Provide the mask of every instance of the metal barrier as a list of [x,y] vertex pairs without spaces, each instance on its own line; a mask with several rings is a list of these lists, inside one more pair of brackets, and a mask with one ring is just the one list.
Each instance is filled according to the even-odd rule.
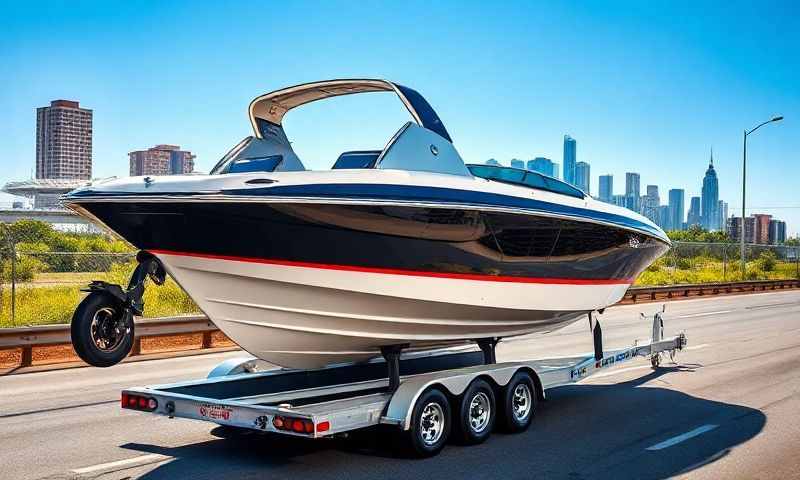
[[[800,288],[800,280],[768,280],[692,285],[678,285],[655,287],[637,287],[629,289],[620,304],[631,303],[661,301],[697,296],[735,294]],[[213,347],[212,336],[220,330],[204,316],[199,315],[171,317],[137,319],[135,330],[135,342],[130,356],[142,355],[141,344],[142,338],[164,337],[168,336],[202,334],[201,350]],[[70,326],[61,324],[16,328],[0,329],[0,351],[8,349],[21,349],[21,360],[17,368],[28,367],[33,364],[33,348],[70,344]]]

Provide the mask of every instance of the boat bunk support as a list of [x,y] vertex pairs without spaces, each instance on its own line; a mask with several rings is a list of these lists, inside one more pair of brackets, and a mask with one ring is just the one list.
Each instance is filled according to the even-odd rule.
[[399,344],[395,345],[390,345],[381,347],[381,354],[386,361],[387,365],[387,370],[389,381],[389,391],[394,392],[397,390],[400,384],[400,356],[403,349],[409,347],[409,344]]
[[496,364],[496,346],[500,339],[495,337],[477,339],[476,342],[483,353],[484,359],[484,364],[487,365]]

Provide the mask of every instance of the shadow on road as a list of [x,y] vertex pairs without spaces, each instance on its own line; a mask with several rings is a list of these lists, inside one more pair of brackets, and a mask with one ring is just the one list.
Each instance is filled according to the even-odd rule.
[[[485,444],[469,447],[450,445],[437,457],[424,460],[410,460],[395,454],[383,431],[373,430],[345,439],[315,441],[284,437],[249,434],[173,448],[139,444],[122,445],[137,452],[165,454],[176,458],[141,477],[149,480],[183,478],[334,478],[351,480],[380,477],[403,478],[470,478],[617,478],[667,478],[718,460],[737,446],[756,436],[764,427],[766,417],[760,410],[708,400],[654,385],[669,380],[658,378],[669,372],[691,373],[692,369],[684,367],[665,368],[632,381],[610,385],[580,385],[557,388],[548,392],[549,400],[540,404],[534,424],[527,432],[515,435],[494,434]],[[714,429],[684,442],[658,450],[646,449],[667,439],[694,429],[702,425],[718,425]]]

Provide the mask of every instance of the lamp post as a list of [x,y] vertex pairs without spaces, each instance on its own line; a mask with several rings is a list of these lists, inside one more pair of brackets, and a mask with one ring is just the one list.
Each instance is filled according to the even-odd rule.
[[746,191],[746,171],[747,149],[747,137],[765,124],[782,120],[784,116],[776,116],[769,120],[763,122],[750,130],[745,130],[743,137],[743,166],[742,189],[742,212],[740,228],[740,252],[741,260],[742,280],[746,279],[745,238],[745,213],[746,201],[745,197]]

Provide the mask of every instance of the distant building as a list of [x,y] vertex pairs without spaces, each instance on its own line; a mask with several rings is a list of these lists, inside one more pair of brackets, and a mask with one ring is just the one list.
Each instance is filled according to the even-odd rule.
[[641,213],[653,222],[657,224],[660,222],[659,215],[660,198],[657,185],[648,185],[646,188],[647,194],[641,198]]
[[527,170],[535,171],[549,176],[555,177],[553,169],[554,165],[551,160],[543,157],[537,157],[527,162]]
[[585,162],[577,162],[575,169],[575,186],[582,190],[588,194],[590,194],[590,165]]
[[719,229],[720,220],[718,210],[719,197],[718,190],[718,181],[716,172],[713,165],[713,148],[711,151],[710,162],[704,177],[701,195],[701,225],[707,230],[711,231]]
[[701,197],[694,196],[690,198],[690,205],[689,209],[687,213],[687,228],[697,225],[703,227],[702,221],[701,210]]
[[622,207],[626,207],[626,197],[627,196],[619,194],[621,195],[613,195],[612,198],[612,203],[615,205]]
[[[738,242],[741,241],[742,220],[741,217],[732,217],[728,219],[727,226],[728,234],[731,239]],[[746,217],[744,222],[745,226],[744,230],[745,242],[751,244],[756,243],[756,218],[752,216],[750,217]]]
[[608,203],[612,203],[613,197],[613,175],[608,174],[599,176],[599,198],[600,200]]
[[488,160],[484,163],[488,165],[501,166],[501,163],[495,159],[493,158],[492,158]]
[[559,179],[561,178],[560,171],[560,164],[556,162],[553,162],[553,177]]
[[774,219],[770,221],[769,228],[769,243],[773,245],[777,245],[784,244],[786,240],[786,223],[783,221]]
[[576,165],[576,141],[568,135],[564,135],[563,152],[563,179],[566,183],[577,186],[576,183],[575,173]]
[[512,159],[510,163],[510,166],[514,168],[523,169],[524,171],[525,167],[525,162],[522,160],[516,159]]
[[659,227],[666,231],[671,230],[670,225],[670,207],[667,205],[660,205],[658,208],[658,220],[656,223]]
[[140,151],[129,152],[130,176],[157,175],[170,175],[191,173],[194,168],[194,162],[195,156],[189,151],[180,150],[180,147],[175,145],[157,145],[154,147]]
[[88,180],[63,179],[32,179],[32,180],[9,182],[3,186],[2,191],[12,195],[24,197],[32,199],[34,209],[59,209],[63,208],[60,203],[60,197],[65,194],[88,183]]
[[638,212],[640,211],[640,174],[632,172],[626,172],[626,207],[631,210]]
[[755,239],[754,243],[761,244],[769,244],[769,238],[770,222],[772,218],[771,215],[763,214],[755,214],[751,216],[755,218]]
[[718,217],[718,230],[722,231],[726,230],[728,214],[729,212],[729,207],[727,202],[720,200],[718,203],[717,213]]
[[90,180],[92,175],[92,110],[79,107],[79,102],[67,100],[53,100],[49,107],[37,107],[36,138],[36,179],[57,179]]
[[685,204],[684,206],[685,193],[683,189],[670,189],[668,194],[669,220],[666,227],[670,230],[683,230]]

